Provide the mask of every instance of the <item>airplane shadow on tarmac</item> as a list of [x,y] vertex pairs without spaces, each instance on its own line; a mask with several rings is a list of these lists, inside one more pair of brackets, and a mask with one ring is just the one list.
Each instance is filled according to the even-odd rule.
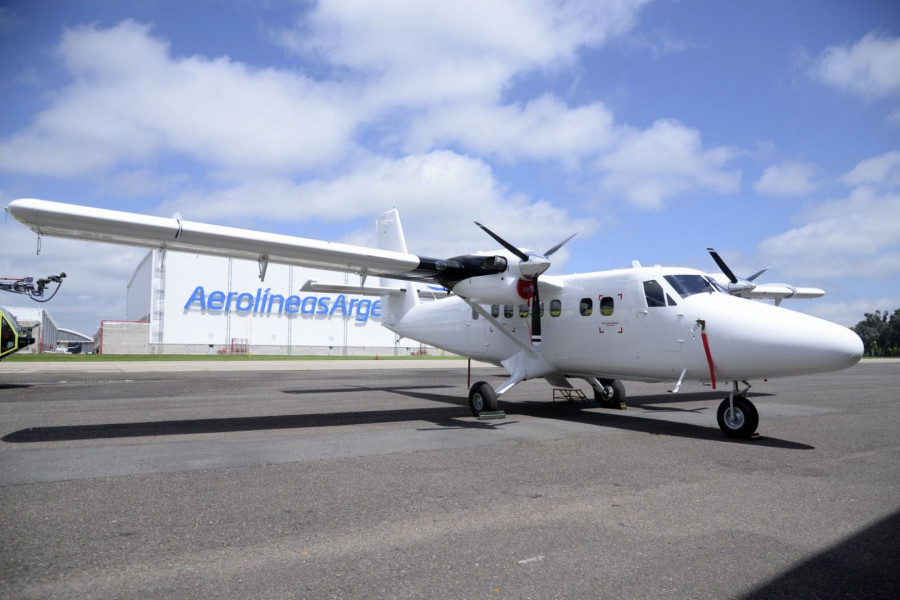
[[[750,441],[725,438],[716,425],[706,426],[629,415],[624,411],[599,409],[596,404],[540,401],[500,401],[500,409],[507,413],[507,420],[479,421],[469,416],[467,401],[456,393],[450,394],[428,393],[419,389],[434,389],[434,386],[378,387],[355,386],[331,390],[313,390],[317,394],[372,392],[390,392],[418,399],[442,403],[440,407],[244,417],[234,417],[38,427],[24,429],[7,434],[1,440],[10,443],[29,443],[156,436],[187,435],[287,429],[298,429],[399,422],[426,421],[436,424],[435,429],[493,429],[500,426],[515,425],[508,418],[518,416],[567,421],[655,435],[661,435],[798,450],[806,450],[815,448],[806,444],[766,437]],[[700,412],[705,408],[683,409],[658,405],[674,401],[671,395],[629,397],[629,404],[647,410]],[[684,394],[680,402],[712,399],[711,393]],[[304,390],[283,390],[290,394],[309,393]],[[721,399],[721,394],[714,393],[715,399]]]
[[897,568],[896,557],[900,547],[900,512],[895,512],[865,529],[801,563],[767,583],[743,596],[740,600],[764,600],[798,598],[812,598],[823,600],[854,598],[865,598],[869,600],[894,599],[900,597],[900,572]]

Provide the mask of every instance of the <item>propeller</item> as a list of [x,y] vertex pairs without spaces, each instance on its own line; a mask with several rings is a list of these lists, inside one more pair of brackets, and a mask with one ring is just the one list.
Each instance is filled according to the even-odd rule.
[[571,235],[542,254],[522,251],[505,240],[485,226],[476,221],[475,224],[507,250],[520,259],[519,271],[523,279],[533,287],[532,308],[531,315],[532,319],[531,328],[532,345],[538,345],[541,341],[540,301],[539,294],[538,277],[550,267],[551,263],[548,257],[552,255],[564,245],[577,235],[577,232]]
[[711,256],[723,273],[731,282],[725,287],[729,293],[733,295],[738,295],[742,292],[754,289],[756,286],[753,281],[772,267],[767,267],[746,278],[738,278],[713,248],[706,248]]

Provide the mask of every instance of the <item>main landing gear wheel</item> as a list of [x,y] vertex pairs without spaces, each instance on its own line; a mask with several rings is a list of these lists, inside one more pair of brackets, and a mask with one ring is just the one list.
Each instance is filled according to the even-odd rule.
[[734,394],[732,410],[730,396],[725,398],[718,408],[717,413],[717,420],[720,428],[726,436],[736,438],[751,439],[756,431],[759,421],[758,413],[753,403],[742,396]]
[[626,395],[624,384],[618,380],[603,379],[599,380],[605,391],[601,392],[595,389],[594,394],[595,400],[601,407],[606,408],[625,409],[627,406],[625,401]]
[[479,417],[482,412],[494,412],[498,410],[498,398],[494,389],[486,382],[481,381],[476,383],[470,388],[469,395],[469,405],[472,412],[475,417]]

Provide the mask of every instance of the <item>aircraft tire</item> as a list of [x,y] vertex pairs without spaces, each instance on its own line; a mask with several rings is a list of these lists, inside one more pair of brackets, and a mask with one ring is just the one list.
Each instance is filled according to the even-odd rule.
[[594,393],[595,400],[602,408],[621,408],[625,405],[626,397],[626,392],[624,384],[619,380],[601,379],[600,382],[604,387],[612,387],[613,391],[612,396],[608,398],[603,394],[595,390]]
[[469,395],[469,406],[474,416],[478,417],[483,412],[490,412],[498,410],[498,399],[495,391],[487,382],[479,381],[470,388]]
[[750,439],[756,431],[759,421],[758,413],[753,403],[741,396],[736,395],[733,400],[735,413],[731,414],[729,397],[725,398],[718,408],[717,413],[717,420],[720,428],[727,437]]

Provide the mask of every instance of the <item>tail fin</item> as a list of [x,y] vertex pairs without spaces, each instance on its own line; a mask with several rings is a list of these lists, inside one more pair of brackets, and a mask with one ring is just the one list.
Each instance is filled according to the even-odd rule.
[[[419,304],[419,298],[415,283],[382,278],[379,285],[396,289],[404,288],[406,292],[382,297],[382,324],[389,327],[397,324],[411,309]],[[379,249],[408,253],[398,209],[392,209],[379,216],[376,220],[376,230]]]

